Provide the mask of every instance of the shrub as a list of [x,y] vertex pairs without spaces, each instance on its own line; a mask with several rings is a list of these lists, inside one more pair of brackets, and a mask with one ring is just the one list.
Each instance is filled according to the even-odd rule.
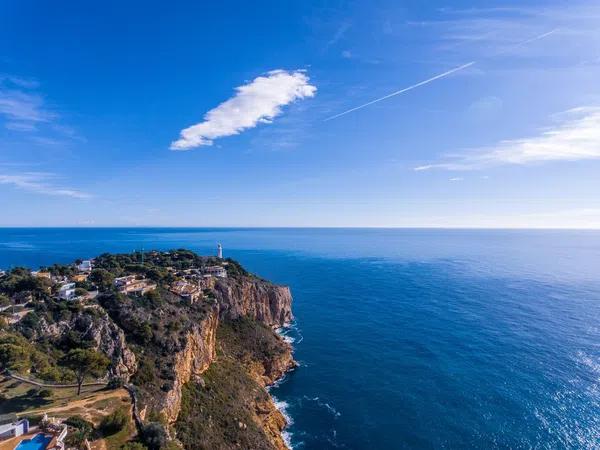
[[104,417],[100,425],[100,429],[104,435],[111,435],[116,433],[122,430],[127,424],[129,420],[128,414],[125,410],[121,408],[116,410],[112,413]]
[[117,389],[123,387],[124,383],[124,380],[120,378],[116,377],[112,377],[109,381],[107,385],[107,388],[110,389]]
[[159,450],[166,446],[167,442],[167,435],[165,429],[160,423],[152,422],[145,426],[142,432],[142,440],[150,450]]
[[147,450],[147,447],[143,444],[139,442],[130,442],[126,443],[120,447],[120,450]]
[[50,398],[54,395],[53,394],[52,390],[48,389],[42,389],[37,393],[38,397],[46,399]]
[[93,431],[94,427],[92,423],[84,419],[83,417],[77,415],[69,417],[65,420],[65,424],[77,429],[85,432],[89,434]]

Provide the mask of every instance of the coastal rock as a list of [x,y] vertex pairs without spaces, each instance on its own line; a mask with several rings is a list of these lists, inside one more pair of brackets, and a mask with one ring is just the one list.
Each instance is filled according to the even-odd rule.
[[206,371],[216,356],[216,332],[218,324],[218,308],[215,306],[207,315],[205,319],[190,331],[186,336],[186,344],[183,350],[175,355],[173,370],[175,375],[173,386],[166,394],[162,402],[161,412],[170,424],[175,422],[179,414],[181,404],[182,388],[184,384],[192,380],[196,380],[200,375]]
[[94,348],[100,351],[108,356],[111,361],[109,369],[110,375],[121,379],[127,382],[130,377],[137,369],[137,363],[135,355],[127,346],[124,332],[106,314],[100,317],[96,317],[88,314],[79,314],[75,319],[73,325],[73,329],[79,331],[86,339],[95,343]]
[[270,398],[267,402],[256,402],[256,417],[272,445],[278,450],[288,450],[288,447],[283,439],[282,434],[283,431],[288,424],[282,413],[278,409]]
[[223,318],[235,319],[244,316],[261,322],[271,327],[281,327],[293,320],[291,305],[292,299],[290,289],[285,286],[278,286],[266,281],[253,278],[246,277],[239,279],[219,279],[215,284],[214,290],[221,308],[221,314]]

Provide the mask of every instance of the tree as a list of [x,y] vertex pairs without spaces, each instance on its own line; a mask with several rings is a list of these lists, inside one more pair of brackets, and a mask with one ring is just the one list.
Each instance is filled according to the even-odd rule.
[[88,279],[102,289],[109,289],[113,282],[114,276],[110,272],[104,269],[100,268],[101,269],[96,269],[92,270]]
[[128,414],[125,410],[121,408],[116,410],[110,414],[104,417],[100,425],[100,429],[105,436],[111,435],[117,433],[123,429],[127,424],[129,420]]
[[11,303],[10,299],[5,295],[1,294],[0,295],[0,307],[2,307],[10,305]]
[[167,436],[166,432],[164,428],[160,423],[155,422],[151,422],[144,426],[142,433],[142,439],[146,446],[151,450],[159,450],[165,446],[167,442]]
[[89,293],[85,289],[77,287],[75,290],[75,296],[79,297],[83,297],[87,295]]
[[78,348],[70,351],[67,354],[63,359],[63,364],[73,370],[75,374],[78,386],[77,395],[80,395],[81,388],[84,381],[87,376],[94,376],[98,377],[104,375],[109,362],[108,358],[95,350]]

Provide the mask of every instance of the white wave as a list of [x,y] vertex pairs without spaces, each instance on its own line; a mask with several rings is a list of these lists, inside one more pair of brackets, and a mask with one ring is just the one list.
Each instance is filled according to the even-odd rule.
[[292,433],[287,430],[294,422],[291,416],[288,411],[289,405],[286,401],[279,400],[275,396],[271,395],[271,397],[275,406],[283,416],[286,421],[286,429],[283,430],[281,434],[285,444],[289,449],[293,449],[294,447],[292,443]]
[[302,397],[306,400],[315,402],[319,406],[326,409],[336,418],[341,416],[341,413],[338,411],[331,405],[327,402],[322,401],[318,396],[313,398],[306,396]]
[[282,431],[281,435],[287,448],[292,450],[294,447],[292,443],[292,433],[289,432],[285,430],[283,431]]

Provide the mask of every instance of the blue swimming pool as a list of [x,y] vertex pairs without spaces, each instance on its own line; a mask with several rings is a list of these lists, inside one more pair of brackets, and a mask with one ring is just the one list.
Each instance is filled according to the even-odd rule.
[[24,440],[17,446],[15,450],[42,450],[46,449],[47,445],[51,441],[51,437],[45,435],[40,433],[36,435],[31,439]]

